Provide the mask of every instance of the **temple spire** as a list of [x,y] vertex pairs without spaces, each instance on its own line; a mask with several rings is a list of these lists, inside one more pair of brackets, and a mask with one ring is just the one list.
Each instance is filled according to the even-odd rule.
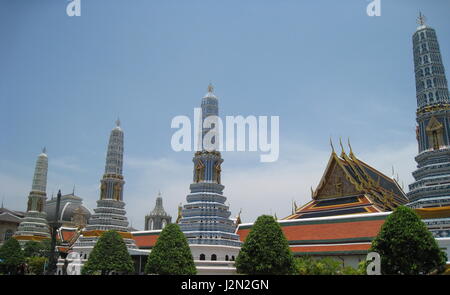
[[341,138],[339,138],[339,142],[341,149],[341,157],[344,157],[346,155],[342,142]]
[[32,187],[32,191],[37,191],[45,194],[46,190],[47,181],[48,163],[48,158],[46,152],[46,148],[44,147],[36,162],[35,170],[34,174]]
[[330,145],[332,149],[332,153],[335,154],[335,151],[331,137],[330,138]]
[[120,126],[120,119],[117,119],[116,123],[116,127],[111,131],[109,141],[106,160],[105,169],[105,174],[122,175],[123,163],[123,154],[124,138],[124,134]]
[[426,18],[419,10],[419,16],[417,18],[417,24],[419,25],[418,29],[421,28],[426,27]]
[[350,139],[348,138],[349,153],[349,155],[352,159],[354,157],[353,150],[352,152],[352,147],[350,143]]
[[28,196],[27,209],[25,217],[20,224],[15,235],[16,239],[23,243],[29,240],[41,240],[50,237],[48,225],[46,218],[45,208],[48,165],[48,158],[45,147],[44,147],[41,154],[38,155],[35,167],[31,190]]
[[[235,232],[236,228],[233,220],[229,218],[231,213],[225,197],[223,193],[224,186],[221,181],[221,176],[222,170],[221,165],[223,161],[220,151],[220,140],[218,114],[219,116],[219,99],[213,94],[214,88],[211,83],[208,86],[208,93],[202,98],[201,103],[202,115],[201,124],[203,124],[201,140],[202,146],[201,150],[196,152],[193,159],[193,182],[190,186],[190,194],[186,197],[187,203],[183,208],[179,208],[179,213],[177,222],[180,226],[181,231],[184,232],[190,246],[195,248],[192,252],[197,253],[197,246],[203,248],[204,244],[215,245],[219,245],[223,247],[233,247],[233,249],[228,249],[228,255],[232,254],[237,256],[237,250],[241,243],[238,236]],[[214,253],[203,253],[208,256]]]

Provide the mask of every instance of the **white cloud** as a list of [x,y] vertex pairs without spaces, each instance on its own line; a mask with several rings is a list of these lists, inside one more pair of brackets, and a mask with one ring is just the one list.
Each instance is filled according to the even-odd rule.
[[78,163],[77,159],[76,159],[72,157],[64,157],[60,158],[52,158],[50,164],[48,164],[58,169],[64,170],[68,170],[76,172],[85,172],[85,170],[80,167]]

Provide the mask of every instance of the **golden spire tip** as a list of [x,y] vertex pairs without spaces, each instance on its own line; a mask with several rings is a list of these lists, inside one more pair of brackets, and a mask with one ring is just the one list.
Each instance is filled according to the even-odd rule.
[[331,137],[330,138],[330,145],[332,149],[332,153],[336,153],[335,152],[333,144]]
[[345,151],[343,146],[341,138],[339,138],[339,143],[341,147],[341,157],[345,155]]

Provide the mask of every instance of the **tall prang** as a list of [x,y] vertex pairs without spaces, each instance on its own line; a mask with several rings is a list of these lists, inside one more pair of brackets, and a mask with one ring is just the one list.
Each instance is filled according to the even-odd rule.
[[123,189],[125,182],[122,174],[123,160],[124,133],[120,126],[120,121],[116,120],[116,127],[112,130],[110,135],[106,159],[105,172],[100,182],[100,197],[93,215],[89,219],[88,224],[72,247],[72,249],[80,254],[82,264],[86,260],[102,233],[109,230],[115,230],[121,235],[129,251],[137,249],[135,242],[131,235],[125,209],[125,203],[123,200]]
[[[409,187],[408,197],[410,201],[409,206],[413,208],[446,207],[450,205],[450,101],[448,87],[438,41],[435,30],[425,23],[425,17],[420,13],[418,20],[419,25],[413,36],[413,46],[416,88],[417,108],[416,117],[417,125],[416,134],[418,142],[418,154],[415,158],[418,168],[412,173],[415,180]],[[450,220],[444,219],[429,219],[425,222],[436,237],[447,236],[450,232]]]
[[187,203],[183,207],[179,224],[181,229],[187,238],[198,270],[202,274],[202,267],[200,261],[204,260],[215,261],[233,261],[240,249],[241,243],[238,236],[235,232],[237,224],[230,218],[231,212],[225,203],[227,199],[223,194],[224,186],[221,182],[221,165],[223,161],[221,154],[218,150],[219,139],[215,129],[218,112],[218,99],[214,94],[212,85],[209,85],[207,94],[203,97],[201,105],[202,113],[202,123],[206,120],[210,121],[209,127],[202,129],[200,140],[200,150],[196,152],[193,158],[193,182],[190,186],[190,194],[186,197]]
[[28,196],[27,211],[24,219],[20,224],[14,237],[22,243],[24,243],[29,240],[41,240],[50,238],[49,227],[46,218],[45,208],[48,165],[48,158],[45,147],[42,152],[38,157],[35,168],[31,191]]

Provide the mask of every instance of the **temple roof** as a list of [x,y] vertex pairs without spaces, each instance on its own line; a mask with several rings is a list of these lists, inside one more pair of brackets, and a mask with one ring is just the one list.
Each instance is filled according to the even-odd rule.
[[[361,214],[342,216],[337,216],[278,221],[294,255],[337,255],[360,254],[366,254],[371,245],[371,241],[376,237],[390,212],[383,213]],[[237,230],[237,234],[239,234],[241,241],[245,241],[250,231],[253,224],[240,224]]]
[[[91,213],[89,209],[84,206],[82,202],[82,198],[73,194],[68,194],[61,197],[60,206],[60,221],[71,222],[75,214],[82,214],[87,221],[91,217]],[[45,210],[47,215],[46,219],[49,221],[53,221],[55,217],[56,201],[56,197],[46,202]]]
[[0,214],[7,213],[9,213],[10,214],[18,217],[21,218],[25,217],[26,212],[12,210],[2,207],[0,209]]
[[0,221],[5,222],[14,223],[19,224],[22,220],[24,218],[19,217],[16,215],[12,214],[8,212],[2,212],[4,213],[0,213]]
[[160,235],[162,230],[150,230],[148,231],[141,231],[131,232],[131,233],[136,244],[140,249],[150,249],[155,246],[156,242]]
[[315,217],[380,212],[391,211],[400,205],[406,204],[409,201],[404,192],[395,179],[389,177],[379,171],[356,157],[351,149],[348,156],[343,149],[339,157],[333,149],[324,173],[316,189],[312,191],[312,201],[299,208],[295,208],[295,213],[283,219],[293,219]]

